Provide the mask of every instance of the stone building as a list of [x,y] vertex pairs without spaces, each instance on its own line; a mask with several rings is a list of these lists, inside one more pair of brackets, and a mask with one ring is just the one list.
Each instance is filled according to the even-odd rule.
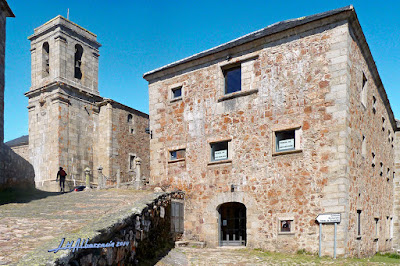
[[[56,175],[59,167],[63,167],[68,173],[67,180],[70,186],[83,184],[85,180],[85,170],[87,166],[91,171],[91,183],[98,186],[98,177],[104,176],[108,185],[129,184],[149,177],[149,136],[145,130],[148,126],[148,115],[139,111],[109,99],[101,97],[98,90],[98,77],[99,43],[96,35],[66,19],[62,16],[58,16],[43,25],[35,29],[33,34],[28,38],[31,42],[31,89],[25,94],[29,99],[29,156],[35,170],[35,183],[37,188],[53,191],[58,190]],[[97,172],[98,167],[102,167],[102,175]]]
[[33,186],[34,173],[31,164],[14,152],[6,145],[4,145],[4,107],[5,71],[5,55],[6,33],[6,17],[15,17],[9,6],[5,0],[0,0],[0,190],[7,188],[19,186],[25,187],[29,187]]
[[[312,252],[318,252],[319,226],[315,219],[319,214],[337,213],[342,216],[337,228],[337,256],[364,256],[391,249],[398,244],[398,211],[393,210],[395,179],[394,151],[395,135],[398,130],[385,90],[353,7],[349,6],[323,13],[277,23],[224,44],[143,74],[149,83],[150,127],[152,134],[150,145],[150,184],[185,190],[184,217],[184,239],[206,241],[207,246],[243,245],[277,251],[295,251],[303,249]],[[333,255],[334,239],[334,225],[322,224],[322,255]]]

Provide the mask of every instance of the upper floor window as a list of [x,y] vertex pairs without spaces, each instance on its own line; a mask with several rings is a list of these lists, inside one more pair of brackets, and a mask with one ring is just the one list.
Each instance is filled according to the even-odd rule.
[[83,49],[81,45],[77,44],[75,46],[75,51],[74,72],[74,77],[78,79],[81,79],[82,77],[82,68],[81,70],[82,65],[82,61]]
[[182,86],[179,87],[175,88],[174,87],[171,91],[172,95],[171,95],[172,97],[170,98],[174,99],[178,99],[182,97]]
[[133,123],[132,122],[133,117],[132,114],[128,114],[127,118],[127,122],[129,123]]
[[43,43],[42,52],[42,76],[43,78],[48,76],[50,72],[49,63],[49,44],[50,43],[47,42]]
[[224,70],[225,86],[225,94],[229,94],[234,92],[241,91],[241,67],[240,65],[235,67]]

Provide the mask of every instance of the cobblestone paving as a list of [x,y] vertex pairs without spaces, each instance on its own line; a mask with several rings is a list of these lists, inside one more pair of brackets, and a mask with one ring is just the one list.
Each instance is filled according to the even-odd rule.
[[216,265],[233,265],[237,266],[252,265],[387,265],[382,262],[372,262],[367,259],[358,260],[356,259],[340,259],[334,260],[330,258],[318,258],[317,256],[305,255],[270,253],[248,249],[222,248],[198,248],[180,247],[172,250],[162,259],[155,265],[160,266],[170,266],[175,265],[179,266],[194,265],[205,265],[209,266]]
[[44,243],[53,240],[61,240],[62,237],[66,237],[69,232],[75,232],[94,221],[106,216],[111,216],[128,205],[132,205],[136,201],[150,192],[127,190],[115,190],[99,191],[91,190],[93,191],[74,192],[56,195],[24,203],[11,203],[0,206],[0,265],[11,264],[16,263],[22,256],[39,247]]

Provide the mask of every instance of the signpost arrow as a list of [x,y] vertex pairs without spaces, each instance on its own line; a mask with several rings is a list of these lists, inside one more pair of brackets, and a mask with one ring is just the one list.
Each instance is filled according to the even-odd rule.
[[316,219],[320,224],[323,223],[340,223],[341,219],[341,214],[339,213],[334,213],[330,214],[322,214],[318,215]]

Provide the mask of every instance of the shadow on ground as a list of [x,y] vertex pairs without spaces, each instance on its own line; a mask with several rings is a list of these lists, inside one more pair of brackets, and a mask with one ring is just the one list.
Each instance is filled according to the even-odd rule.
[[31,201],[49,197],[50,196],[54,196],[59,195],[62,193],[60,192],[48,192],[40,190],[33,188],[29,189],[8,189],[0,191],[0,206],[5,204],[14,203],[27,203]]

